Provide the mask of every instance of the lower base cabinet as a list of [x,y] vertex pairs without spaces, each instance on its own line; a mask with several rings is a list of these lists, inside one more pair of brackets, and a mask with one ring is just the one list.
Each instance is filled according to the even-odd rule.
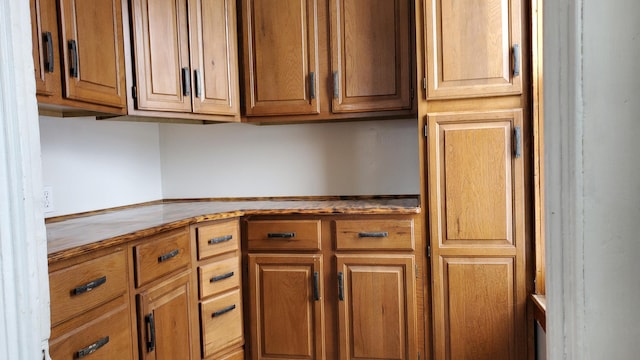
[[145,360],[178,359],[197,359],[192,350],[195,339],[191,323],[193,319],[190,306],[192,299],[190,278],[192,278],[188,271],[139,294],[138,299],[139,316],[138,321],[140,338],[139,343],[141,358]]

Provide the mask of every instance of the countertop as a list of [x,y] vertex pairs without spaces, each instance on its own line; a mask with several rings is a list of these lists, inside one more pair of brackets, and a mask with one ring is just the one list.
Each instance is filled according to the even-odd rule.
[[421,212],[419,199],[415,197],[399,198],[388,197],[382,198],[302,200],[280,200],[206,201],[166,201],[155,204],[137,206],[101,212],[84,216],[74,217],[61,221],[47,223],[48,255],[49,262],[60,260],[102,248],[125,243],[139,238],[156,234],[163,231],[205,221],[238,217],[248,215],[286,215],[303,214],[316,215],[339,214],[413,214]]

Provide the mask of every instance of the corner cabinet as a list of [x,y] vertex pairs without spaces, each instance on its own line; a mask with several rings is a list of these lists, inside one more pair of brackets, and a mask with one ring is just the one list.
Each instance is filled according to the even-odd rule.
[[233,0],[174,0],[159,2],[144,0],[132,0],[131,7],[133,66],[131,95],[134,103],[129,108],[129,114],[202,119],[212,119],[220,121],[237,121],[239,114],[236,25],[236,6]]
[[31,0],[33,50],[38,100],[40,104],[100,112],[121,114],[126,113],[125,71],[122,9],[120,0],[98,0],[90,2],[78,0],[63,0],[58,2],[50,0]]
[[427,117],[429,134],[428,180],[431,234],[432,290],[433,294],[434,358],[510,360],[527,359],[527,334],[526,319],[527,281],[524,206],[524,176],[522,130],[522,111],[518,109],[470,113],[431,114]]
[[424,34],[426,41],[424,57],[427,61],[425,83],[427,99],[441,99],[483,97],[503,95],[515,95],[522,93],[523,64],[528,60],[522,59],[524,45],[521,34],[521,23],[522,19],[521,0],[470,0],[458,1],[424,0],[425,21]]
[[408,2],[397,0],[383,0],[371,3],[360,0],[298,0],[276,1],[241,0],[244,67],[245,109],[248,122],[334,120],[358,117],[415,115],[413,96],[413,45],[412,8]]

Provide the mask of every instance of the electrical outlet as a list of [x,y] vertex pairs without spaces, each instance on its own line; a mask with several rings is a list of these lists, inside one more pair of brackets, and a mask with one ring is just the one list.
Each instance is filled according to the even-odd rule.
[[44,212],[46,213],[53,212],[54,210],[54,204],[53,191],[52,186],[44,186],[43,189],[43,204]]

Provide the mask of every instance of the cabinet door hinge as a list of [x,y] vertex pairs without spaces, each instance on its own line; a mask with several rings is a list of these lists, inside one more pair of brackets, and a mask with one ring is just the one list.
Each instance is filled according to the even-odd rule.
[[429,244],[427,247],[427,257],[430,258],[431,256],[431,248]]
[[137,98],[137,88],[134,84],[134,86],[132,86],[132,98],[135,99]]
[[422,86],[425,91],[427,88],[427,81],[426,77],[422,79]]

